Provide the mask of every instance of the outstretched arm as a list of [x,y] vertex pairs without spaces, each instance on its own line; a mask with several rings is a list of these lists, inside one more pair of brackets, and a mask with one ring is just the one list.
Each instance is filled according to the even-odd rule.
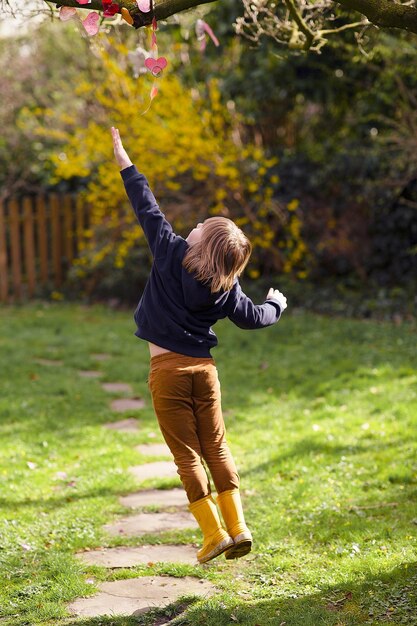
[[173,231],[171,226],[160,209],[144,175],[138,172],[137,168],[133,165],[122,143],[118,129],[111,127],[115,158],[120,168],[120,172],[125,185],[126,191],[135,213],[148,241],[149,246],[154,257],[165,255],[167,246],[177,238]]
[[230,320],[243,329],[257,329],[269,326],[275,324],[280,318],[282,312],[287,306],[286,298],[282,293],[275,289],[271,288],[267,295],[266,301],[261,305],[255,305],[250,298],[243,293],[239,283],[237,283],[234,299],[233,307],[228,316]]

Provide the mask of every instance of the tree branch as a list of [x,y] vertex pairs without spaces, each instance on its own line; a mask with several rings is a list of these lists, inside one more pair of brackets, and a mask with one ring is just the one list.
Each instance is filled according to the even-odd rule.
[[302,32],[306,38],[304,49],[308,50],[310,48],[313,41],[315,37],[314,33],[303,19],[301,14],[298,10],[295,4],[294,0],[285,0],[285,3],[292,18]]
[[417,9],[413,7],[387,0],[333,0],[337,3],[348,9],[356,10],[367,17],[370,22],[377,26],[387,28],[397,28],[417,33]]
[[367,25],[369,23],[365,20],[359,22],[349,23],[342,26],[331,29],[327,29],[323,30],[320,31],[320,35],[323,36],[331,34],[335,34],[353,28],[358,28],[358,27]]
[[[134,26],[137,28],[150,24],[154,15],[157,21],[165,19],[175,14],[203,4],[211,3],[216,0],[161,0],[153,2],[154,7],[154,11],[149,13],[141,13],[138,8],[137,3],[131,0],[116,0],[121,8],[123,7],[128,9],[134,20]],[[48,0],[53,4],[60,6],[75,7],[81,9],[95,10],[101,12],[103,11],[102,0],[91,0],[91,3],[87,5],[81,5],[75,0]]]

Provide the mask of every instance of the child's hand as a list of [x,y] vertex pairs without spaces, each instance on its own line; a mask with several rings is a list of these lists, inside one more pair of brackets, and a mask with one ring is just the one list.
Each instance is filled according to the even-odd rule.
[[123,146],[118,129],[111,127],[111,131],[113,140],[114,154],[117,162],[121,170],[122,170],[132,165],[132,163],[126,151]]
[[285,296],[278,290],[273,288],[270,288],[266,299],[270,299],[272,298],[278,302],[284,311],[287,307],[287,300]]

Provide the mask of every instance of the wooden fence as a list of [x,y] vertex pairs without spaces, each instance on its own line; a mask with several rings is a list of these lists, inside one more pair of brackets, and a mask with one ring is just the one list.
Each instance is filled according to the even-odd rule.
[[0,302],[11,302],[33,297],[40,292],[42,287],[58,289],[63,283],[67,272],[78,251],[79,244],[82,239],[84,229],[88,227],[88,212],[86,206],[79,198],[69,194],[48,194],[11,199],[5,202],[0,202]]

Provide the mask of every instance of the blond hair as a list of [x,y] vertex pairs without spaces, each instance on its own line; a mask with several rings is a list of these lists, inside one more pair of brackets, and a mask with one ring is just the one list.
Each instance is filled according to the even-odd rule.
[[249,260],[252,249],[251,243],[242,231],[230,219],[223,217],[213,217],[205,220],[202,227],[202,232],[200,241],[192,245],[183,259],[183,267],[189,272],[195,275],[197,280],[210,285],[212,294],[222,290],[228,291],[233,287],[234,279],[242,273]]

